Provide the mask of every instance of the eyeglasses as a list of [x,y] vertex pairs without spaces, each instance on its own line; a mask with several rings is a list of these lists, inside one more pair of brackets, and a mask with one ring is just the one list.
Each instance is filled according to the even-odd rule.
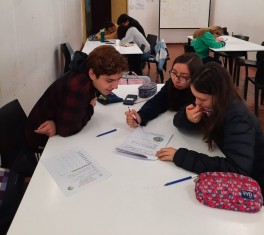
[[191,78],[189,76],[185,76],[177,75],[176,72],[173,71],[169,71],[170,76],[172,79],[176,79],[176,76],[180,82],[181,83],[185,83]]

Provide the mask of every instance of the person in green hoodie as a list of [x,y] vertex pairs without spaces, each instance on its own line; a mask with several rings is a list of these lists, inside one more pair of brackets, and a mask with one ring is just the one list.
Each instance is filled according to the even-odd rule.
[[193,39],[191,43],[192,46],[194,47],[195,53],[199,55],[202,59],[204,64],[210,62],[214,61],[221,64],[221,62],[218,57],[219,56],[211,57],[209,54],[209,48],[220,48],[225,46],[226,42],[219,36],[222,36],[223,32],[222,28],[219,26],[214,26],[206,28],[201,28],[195,31],[193,35]]

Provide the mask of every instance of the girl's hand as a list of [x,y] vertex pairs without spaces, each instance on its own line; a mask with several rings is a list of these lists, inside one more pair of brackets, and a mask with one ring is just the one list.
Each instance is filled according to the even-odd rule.
[[[140,125],[141,121],[141,118],[137,112],[135,112],[137,111],[133,109],[129,111],[126,111],[125,113],[126,117],[126,121],[129,126],[133,127],[137,127],[138,125],[135,120],[135,119],[133,118],[135,117]],[[132,116],[134,115],[134,117]]]
[[186,115],[189,121],[193,123],[198,123],[201,119],[203,114],[200,107],[198,105],[194,106],[193,104],[186,106]]
[[174,156],[177,150],[178,149],[176,149],[172,147],[167,147],[160,149],[156,154],[156,156],[160,159],[158,160],[167,161],[173,161]]
[[36,133],[46,135],[49,137],[51,137],[55,135],[56,133],[56,126],[54,121],[50,120],[46,121],[39,126],[37,130],[33,131]]

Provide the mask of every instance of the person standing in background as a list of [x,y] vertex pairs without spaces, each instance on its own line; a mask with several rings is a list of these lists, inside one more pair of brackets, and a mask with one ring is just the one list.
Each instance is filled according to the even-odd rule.
[[143,28],[138,21],[131,17],[126,14],[121,14],[117,20],[117,23],[120,27],[120,25],[129,27],[133,27],[137,28],[140,33],[146,38],[146,36],[145,32]]
[[203,28],[199,29],[194,32],[193,37],[191,44],[194,47],[195,53],[199,55],[202,59],[204,64],[210,62],[214,61],[221,64],[221,61],[219,60],[219,56],[216,56],[216,53],[214,58],[210,56],[209,55],[209,48],[220,48],[225,46],[226,42],[220,37],[218,36],[222,36],[223,32],[222,28],[219,26],[211,26],[213,27]]

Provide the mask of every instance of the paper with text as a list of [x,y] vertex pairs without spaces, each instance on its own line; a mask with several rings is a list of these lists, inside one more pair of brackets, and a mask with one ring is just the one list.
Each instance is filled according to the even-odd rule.
[[130,135],[129,135],[126,139],[121,145],[116,148],[117,153],[127,156],[141,159],[156,160],[158,159],[155,155],[157,151],[164,147],[166,147],[172,136],[172,134],[170,133],[162,133],[164,134],[158,133],[146,132],[142,129],[144,128],[139,127]]
[[71,195],[77,192],[81,189],[104,179],[112,175],[102,167],[87,153],[83,150],[79,149],[72,149],[60,155],[54,156],[44,160],[43,163],[56,182],[59,187],[63,192],[63,193],[67,195]]

